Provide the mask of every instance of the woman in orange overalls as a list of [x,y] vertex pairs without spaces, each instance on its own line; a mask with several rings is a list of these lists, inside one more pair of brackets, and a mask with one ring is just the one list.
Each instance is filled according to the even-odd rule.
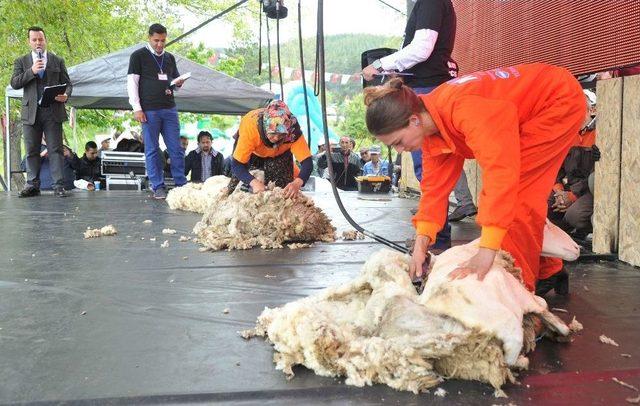
[[563,269],[561,260],[540,257],[548,197],[559,169],[570,147],[577,142],[579,131],[586,121],[586,103],[580,85],[566,69],[544,64],[527,64],[466,75],[443,84],[428,95],[418,96],[397,78],[383,86],[365,89],[366,119],[368,130],[385,144],[396,148],[399,152],[423,149],[423,166],[422,195],[418,211],[413,220],[417,233],[410,274],[420,276],[428,247],[444,223],[448,197],[458,178],[465,159],[476,159],[482,171],[482,190],[479,196],[479,210],[477,221],[482,228],[478,253],[451,274],[451,278],[462,278],[475,274],[482,281],[493,263],[497,250],[502,249],[511,253],[520,267],[527,288],[533,292],[538,280],[555,277]]

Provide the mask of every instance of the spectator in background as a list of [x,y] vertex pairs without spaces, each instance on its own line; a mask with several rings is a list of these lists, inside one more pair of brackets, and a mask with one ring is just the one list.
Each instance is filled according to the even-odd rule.
[[[40,161],[40,190],[50,190],[54,189],[54,183],[51,172],[49,155],[46,143],[43,139],[41,144]],[[66,191],[74,188],[74,184],[75,174],[70,165],[70,161],[65,158],[63,164],[63,185]],[[20,167],[23,172],[27,170],[27,159],[25,156],[21,163]],[[63,158],[65,150],[70,150],[68,146],[63,145]]]
[[[332,166],[335,178],[336,185],[339,189],[348,191],[357,190],[357,182],[355,177],[360,175],[361,171],[359,156],[352,151],[353,144],[351,139],[345,136],[340,138],[339,148],[331,150],[331,154]],[[325,170],[328,166],[326,153],[318,159],[318,167],[324,170],[324,176],[329,177],[329,171]]]
[[106,138],[101,141],[101,146],[99,150],[98,151],[98,156],[101,157],[101,153],[104,151],[109,151],[110,149],[110,138]]
[[368,147],[361,147],[359,151],[360,159],[360,164],[363,168],[365,164],[370,161],[370,152]]
[[593,213],[593,190],[589,183],[594,171],[595,164],[600,158],[600,152],[595,143],[596,94],[588,90],[584,90],[589,108],[589,112],[591,119],[586,127],[581,131],[578,144],[570,149],[558,173],[554,187],[548,201],[548,217],[552,222],[575,238],[584,239],[592,230],[591,217]]
[[141,137],[138,133],[131,131],[132,138],[126,138],[121,136],[117,142],[116,147],[113,151],[124,152],[133,152],[144,153],[145,148],[142,136]]
[[224,174],[224,159],[223,155],[212,147],[212,135],[206,131],[201,131],[198,135],[197,139],[198,143],[198,148],[190,152],[185,159],[185,176],[191,173],[190,182],[203,182],[210,177]]
[[365,164],[363,168],[363,175],[380,176],[389,176],[389,172],[388,163],[386,160],[380,160],[381,148],[377,145],[370,147],[369,152],[371,160]]
[[395,187],[399,186],[399,181],[402,175],[402,154],[398,153],[396,157],[395,162],[393,168],[393,172],[392,183]]
[[98,155],[98,149],[97,145],[94,141],[90,141],[85,144],[85,151],[82,157],[80,158],[68,148],[64,150],[64,157],[69,160],[71,168],[75,171],[75,179],[78,180],[82,179],[90,183],[94,183],[98,181],[102,182],[104,179],[101,172],[101,159]]
[[65,149],[64,155],[69,161],[76,175],[76,179],[83,179],[91,183],[102,180],[102,169],[101,167],[102,161],[98,156],[98,145],[92,141],[88,141],[84,147],[84,153],[81,158],[69,149]]
[[[171,166],[170,168],[171,162],[170,157],[168,149],[166,149],[162,152],[162,156],[164,159],[164,166],[163,164],[165,178],[172,178],[171,171]],[[188,147],[189,141],[186,135],[180,135],[179,140],[181,148],[184,150],[185,154]]]
[[323,140],[318,143],[317,148],[317,153],[313,155],[313,163],[314,169],[312,173],[312,175],[322,178],[324,173],[324,170],[318,167],[318,160],[321,156],[325,154],[326,150],[324,140]]

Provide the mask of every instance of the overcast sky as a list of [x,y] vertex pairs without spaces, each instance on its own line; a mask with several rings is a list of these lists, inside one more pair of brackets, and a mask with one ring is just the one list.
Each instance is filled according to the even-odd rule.
[[[399,36],[403,34],[406,17],[386,6],[377,0],[324,0],[325,35],[348,33],[364,33]],[[216,20],[192,35],[191,40],[195,43],[201,42],[210,47],[220,48],[229,46],[232,39],[232,30],[230,26],[220,21]],[[289,10],[289,16],[281,22],[281,41],[284,42],[288,40],[297,38],[297,0],[285,0],[285,4]],[[317,0],[302,0],[303,16],[303,37],[313,37],[316,33],[316,18]],[[183,19],[185,29],[190,29],[208,18],[208,16],[185,15]],[[405,12],[406,0],[383,0],[387,3]],[[275,21],[272,25],[272,41],[275,41]],[[257,33],[257,17],[251,23]]]

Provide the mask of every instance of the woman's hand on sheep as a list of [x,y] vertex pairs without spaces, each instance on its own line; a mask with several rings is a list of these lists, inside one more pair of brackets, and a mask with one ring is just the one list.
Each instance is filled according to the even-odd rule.
[[412,258],[409,265],[409,275],[411,280],[414,280],[415,277],[422,277],[423,269],[423,265],[426,259],[428,251],[428,248],[431,242],[430,237],[423,235],[417,235],[415,239],[414,247],[413,251]]
[[286,198],[292,198],[296,197],[299,193],[300,189],[303,185],[303,182],[301,178],[295,178],[293,181],[286,185],[284,189],[284,193]]
[[264,183],[257,179],[253,179],[250,183],[253,193],[259,193],[265,191],[266,187],[265,187]]
[[481,247],[476,254],[467,261],[463,263],[449,275],[449,280],[462,279],[475,274],[478,280],[482,281],[489,271],[494,261],[496,255],[496,251],[488,248]]

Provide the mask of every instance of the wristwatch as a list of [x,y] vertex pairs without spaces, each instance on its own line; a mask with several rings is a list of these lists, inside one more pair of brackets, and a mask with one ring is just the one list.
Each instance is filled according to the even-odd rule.
[[384,70],[381,63],[380,59],[377,59],[372,62],[371,66],[379,72],[383,72]]

